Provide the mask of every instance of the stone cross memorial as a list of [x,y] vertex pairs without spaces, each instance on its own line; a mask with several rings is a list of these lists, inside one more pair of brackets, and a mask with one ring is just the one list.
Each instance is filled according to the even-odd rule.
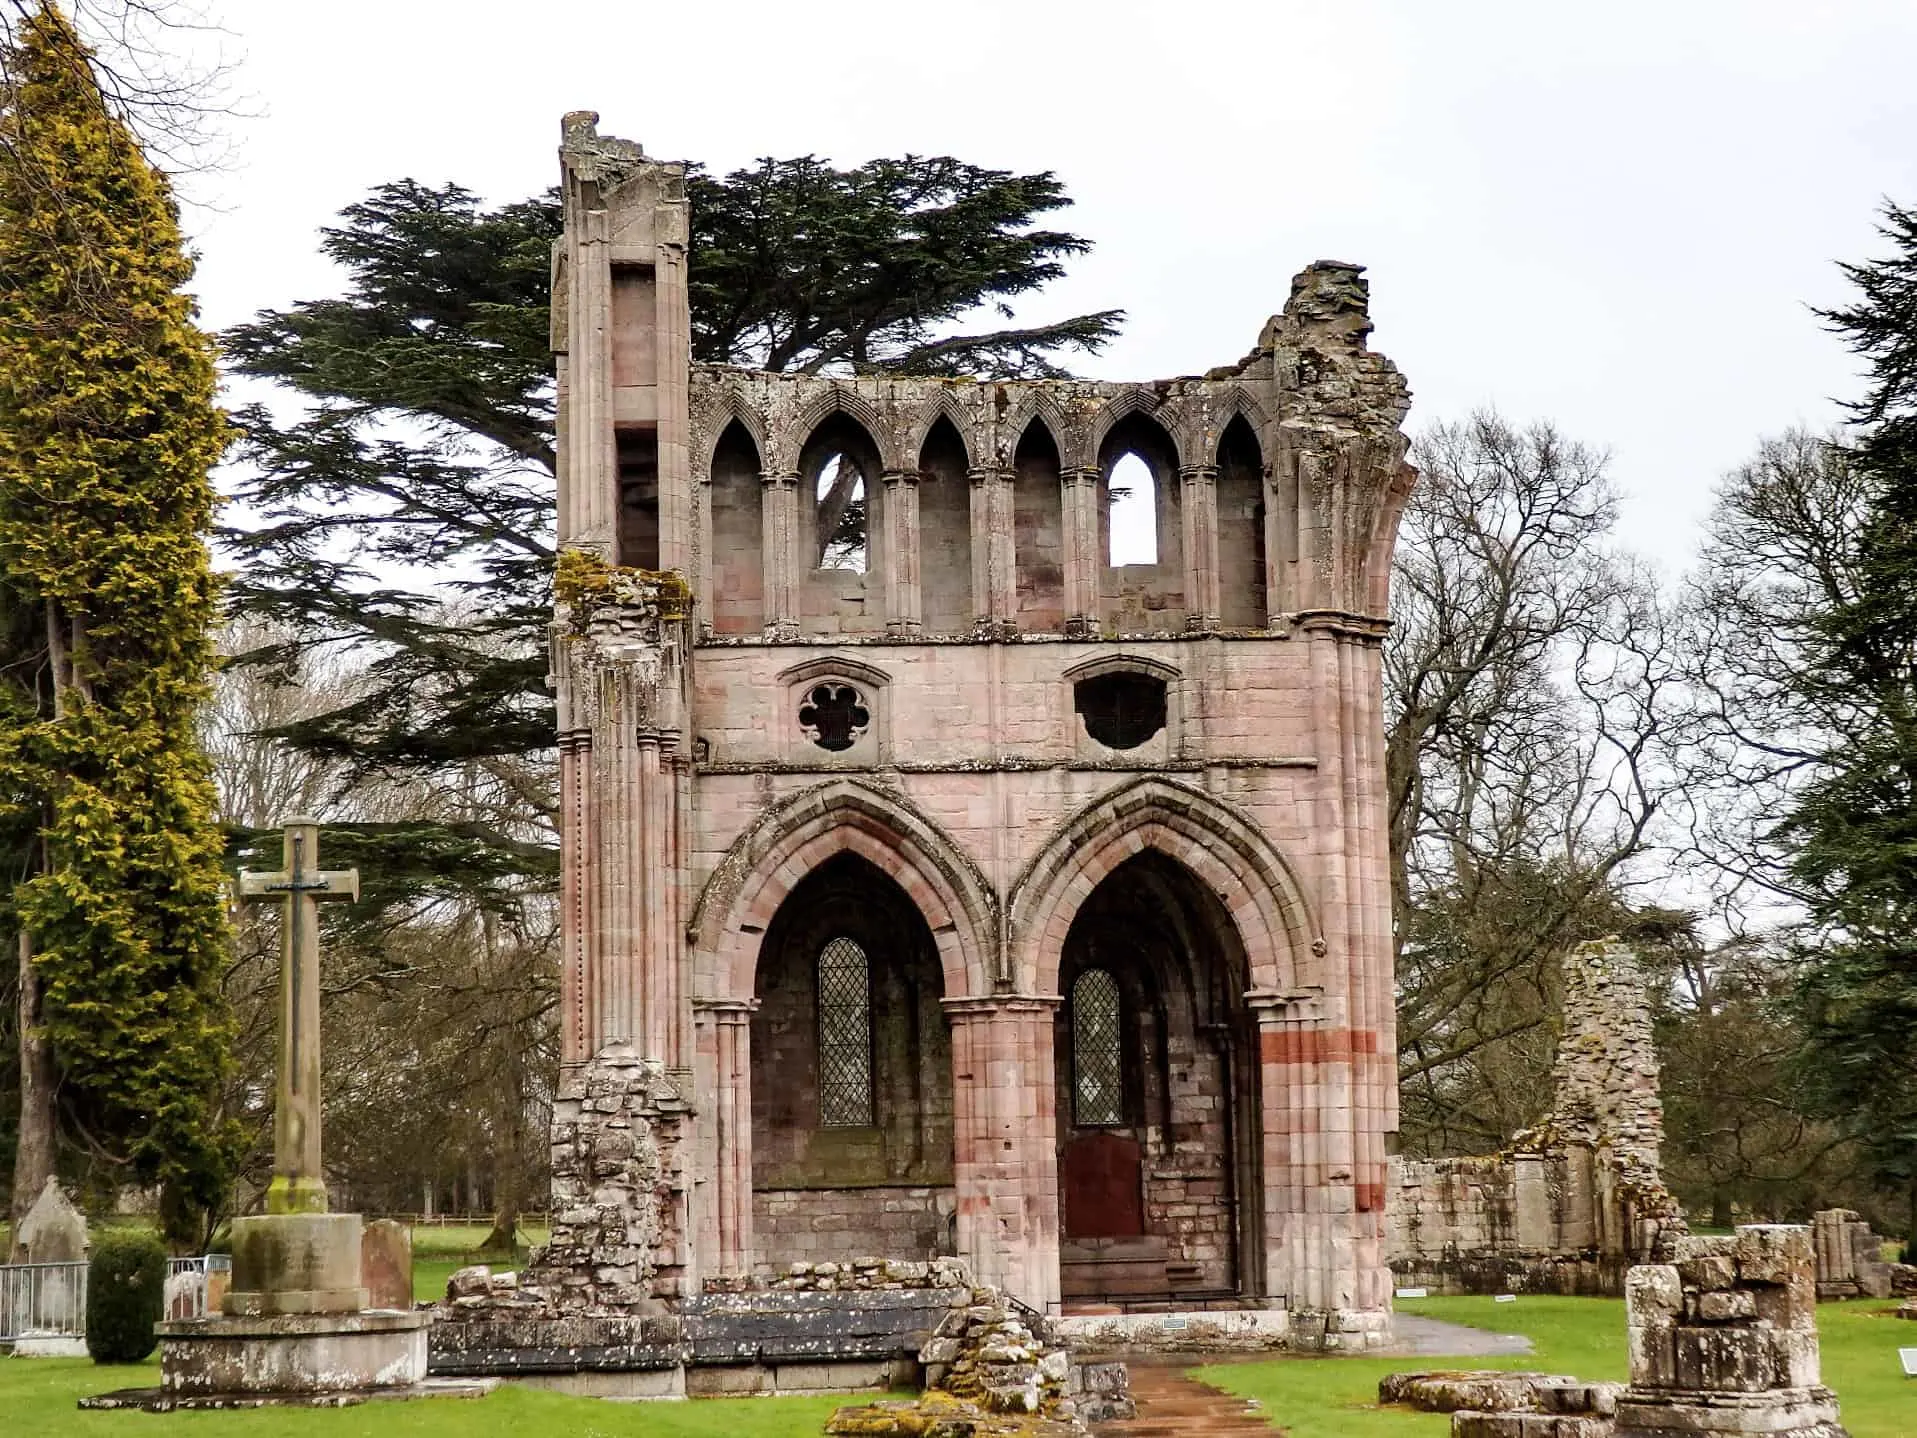
[[328,1205],[321,1167],[321,1098],[318,903],[324,900],[359,898],[358,870],[329,871],[318,868],[318,825],[311,819],[296,816],[285,821],[282,871],[240,874],[242,898],[283,904],[284,917],[280,987],[280,1026],[275,1118],[275,1162],[267,1197],[269,1214],[325,1213]]

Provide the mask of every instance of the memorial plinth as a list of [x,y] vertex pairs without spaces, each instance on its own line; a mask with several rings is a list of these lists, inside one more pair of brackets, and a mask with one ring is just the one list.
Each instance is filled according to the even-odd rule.
[[314,1400],[330,1395],[368,1395],[417,1387],[426,1377],[430,1315],[404,1310],[369,1310],[361,1276],[362,1217],[328,1212],[321,1157],[318,902],[358,897],[358,871],[324,871],[317,866],[318,828],[311,820],[293,819],[285,825],[284,868],[278,873],[242,875],[244,897],[282,902],[285,912],[280,1012],[281,1032],[275,1119],[275,1165],[264,1214],[234,1220],[232,1281],[221,1316],[159,1324],[162,1372],[161,1405]]

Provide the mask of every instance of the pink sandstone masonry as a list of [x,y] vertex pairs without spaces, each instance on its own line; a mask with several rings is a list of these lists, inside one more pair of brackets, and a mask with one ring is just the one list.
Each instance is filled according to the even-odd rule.
[[[562,753],[563,1055],[569,1092],[626,1096],[567,1108],[555,1189],[586,1196],[563,1245],[573,1289],[622,1312],[799,1261],[960,1256],[979,1279],[1036,1308],[1215,1307],[1291,1315],[1270,1328],[1364,1346],[1387,1332],[1386,1143],[1397,1113],[1380,667],[1392,543],[1415,472],[1405,463],[1406,386],[1368,347],[1367,285],[1356,265],[1312,264],[1245,358],[1202,375],[1143,384],[759,373],[690,362],[684,172],[572,114],[563,127],[564,236],[555,250],[553,332],[559,379],[559,577],[552,650]],[[599,1120],[647,1136],[613,1186],[641,1196],[629,1226],[607,1210]],[[1151,476],[1121,495],[1112,472],[1129,455]],[[1114,564],[1113,524],[1133,551]]]
[[1493,1156],[1394,1161],[1390,1205],[1390,1261],[1399,1284],[1457,1292],[1547,1291],[1619,1294],[1629,1265],[1667,1256],[1674,1239],[1687,1231],[1680,1208],[1663,1183],[1658,1162],[1663,1133],[1657,1062],[1643,975],[1634,952],[1614,940],[1581,944],[1564,959],[1563,1029],[1554,1066],[1552,1109],[1538,1125],[1515,1136],[1508,1151]]

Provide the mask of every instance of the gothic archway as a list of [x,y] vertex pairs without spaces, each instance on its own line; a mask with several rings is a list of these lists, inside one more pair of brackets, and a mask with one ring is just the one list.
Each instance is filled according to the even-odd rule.
[[1246,955],[1230,914],[1189,868],[1157,850],[1144,850],[1117,866],[1088,894],[1071,922],[1059,956],[1062,1003],[1054,1030],[1061,1204],[1060,1278],[1064,1301],[1127,1302],[1199,1301],[1256,1292],[1262,1265],[1244,1258],[1261,1252],[1261,1133],[1257,1026],[1245,1003]]

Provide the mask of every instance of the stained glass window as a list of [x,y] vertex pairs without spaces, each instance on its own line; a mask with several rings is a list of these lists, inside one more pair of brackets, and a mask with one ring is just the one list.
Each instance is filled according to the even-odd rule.
[[1103,969],[1087,969],[1074,981],[1071,996],[1074,1120],[1077,1127],[1116,1126],[1124,1122],[1123,1104],[1120,994],[1114,977]]
[[819,1087],[821,1123],[828,1127],[866,1127],[873,1123],[870,978],[867,954],[857,942],[844,936],[833,939],[822,948],[817,962]]

